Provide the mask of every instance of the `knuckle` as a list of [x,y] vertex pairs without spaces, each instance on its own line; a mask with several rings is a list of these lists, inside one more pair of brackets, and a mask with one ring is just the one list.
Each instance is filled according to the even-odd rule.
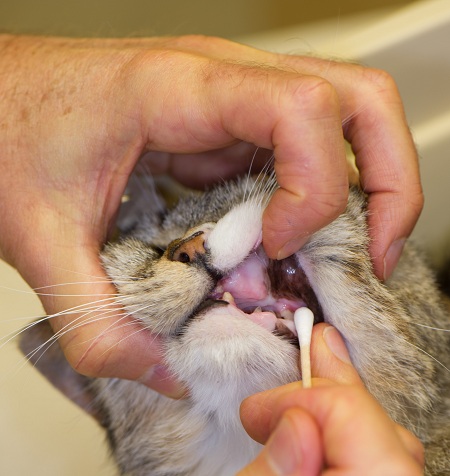
[[373,92],[385,94],[399,102],[400,100],[400,95],[398,90],[397,85],[393,77],[386,71],[382,69],[374,68],[364,68],[364,76],[366,80],[366,83]]
[[337,92],[336,91],[332,84],[323,78],[314,76],[305,76],[292,79],[289,86],[289,93],[295,104],[298,104],[303,109],[323,111],[329,110],[330,107],[334,109],[338,104]]

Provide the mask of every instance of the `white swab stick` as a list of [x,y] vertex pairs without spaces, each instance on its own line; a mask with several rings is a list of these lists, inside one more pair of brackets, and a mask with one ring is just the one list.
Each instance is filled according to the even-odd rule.
[[309,308],[303,307],[296,310],[294,314],[294,323],[297,331],[300,348],[300,365],[302,376],[303,388],[311,388],[311,372],[310,351],[310,347],[312,332],[314,321],[314,316],[312,312]]

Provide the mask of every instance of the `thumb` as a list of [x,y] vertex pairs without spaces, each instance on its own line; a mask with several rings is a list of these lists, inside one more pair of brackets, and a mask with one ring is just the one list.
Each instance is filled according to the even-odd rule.
[[354,368],[343,338],[337,329],[328,324],[323,323],[314,325],[311,344],[311,373],[314,378],[324,378],[342,384],[362,384],[362,382],[355,368]]
[[297,474],[307,475],[318,474],[323,457],[320,442],[320,433],[317,425],[311,416],[301,408],[291,408],[284,413],[263,449],[251,463],[238,473],[238,476],[285,476]]

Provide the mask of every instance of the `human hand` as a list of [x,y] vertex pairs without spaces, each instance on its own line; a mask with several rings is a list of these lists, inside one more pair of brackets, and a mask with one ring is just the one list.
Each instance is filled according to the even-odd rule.
[[254,395],[243,402],[241,409],[241,418],[246,429],[253,438],[266,445],[256,459],[240,472],[238,476],[279,476],[354,475],[383,476],[388,474],[394,476],[418,476],[423,474],[424,458],[422,445],[414,435],[390,419],[382,408],[366,390],[350,362],[345,346],[338,332],[330,326],[322,324],[314,326],[312,348],[313,388],[303,390],[299,384],[295,383]]
[[[219,39],[196,37],[109,40],[85,40],[2,36],[0,46],[0,95],[0,185],[1,257],[16,267],[32,287],[41,288],[44,307],[52,315],[74,307],[73,311],[51,318],[57,332],[74,322],[89,321],[59,338],[69,361],[81,374],[137,379],[165,393],[177,394],[160,362],[160,343],[110,303],[106,310],[91,310],[90,301],[111,298],[115,292],[99,263],[98,252],[111,229],[128,177],[144,151],[154,152],[153,170],[169,173],[191,185],[244,172],[249,163],[237,153],[234,160],[229,160],[230,147],[245,148],[247,143],[275,151],[275,168],[280,186],[264,215],[263,243],[270,256],[281,257],[297,249],[313,231],[335,218],[344,209],[347,196],[347,174],[342,133],[352,142],[365,189],[369,194],[369,221],[373,234],[371,254],[379,277],[390,272],[398,253],[385,253],[391,243],[409,235],[422,204],[415,149],[405,122],[401,102],[391,79],[379,72],[357,66],[301,57],[274,55]],[[59,284],[75,282],[68,290]]]

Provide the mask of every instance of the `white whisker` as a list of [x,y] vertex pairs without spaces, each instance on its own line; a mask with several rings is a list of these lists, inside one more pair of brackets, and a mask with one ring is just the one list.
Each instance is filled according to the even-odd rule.
[[450,369],[449,369],[441,362],[435,357],[420,347],[408,341],[406,341],[408,345],[409,345],[415,348],[421,352],[429,357],[442,367],[448,372],[450,373]]
[[412,323],[412,324],[417,326],[441,332],[450,332],[450,329],[435,327],[419,323],[413,322]]

